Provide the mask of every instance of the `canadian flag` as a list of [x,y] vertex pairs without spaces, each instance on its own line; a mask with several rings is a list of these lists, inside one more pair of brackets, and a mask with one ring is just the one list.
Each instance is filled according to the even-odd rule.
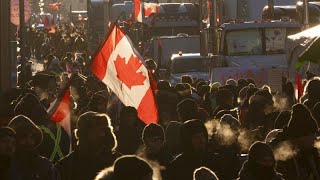
[[58,3],[49,4],[48,7],[50,9],[57,10],[61,9],[60,8],[61,3],[57,2]]
[[115,93],[125,106],[131,106],[137,109],[139,118],[147,124],[154,122],[158,123],[158,113],[156,104],[152,90],[150,85],[150,81],[146,67],[141,62],[142,58],[133,46],[133,45],[130,39],[117,25],[113,24],[110,29],[110,30],[100,48],[93,57],[91,68],[92,72],[100,79]]
[[137,22],[142,22],[143,18],[141,17],[143,17],[142,12],[142,4],[141,0],[134,0],[134,20]]
[[[157,3],[153,3],[141,2],[141,0],[134,0],[134,13],[135,21],[139,22],[143,22],[145,19],[146,18],[153,17],[151,16],[159,12],[159,5]],[[142,10],[143,8],[143,12]]]
[[68,83],[61,92],[55,100],[54,103],[53,101],[47,111],[52,121],[53,121],[61,125],[71,138],[71,128],[70,109],[70,91],[69,89],[70,83]]
[[144,17],[147,18],[152,16],[153,15],[158,13],[159,11],[159,7],[157,3],[144,3]]

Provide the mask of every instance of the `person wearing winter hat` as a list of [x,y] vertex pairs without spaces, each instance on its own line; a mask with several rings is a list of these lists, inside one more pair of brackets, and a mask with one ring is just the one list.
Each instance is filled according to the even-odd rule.
[[197,169],[194,172],[193,176],[193,180],[219,180],[215,173],[209,169],[205,167],[201,167]]
[[198,104],[193,100],[189,98],[187,98],[179,103],[177,106],[177,111],[180,122],[184,122],[188,120],[195,119],[199,119],[203,121],[204,122],[208,120],[210,118],[207,112],[203,109],[198,107]]
[[56,180],[57,176],[56,170],[51,162],[47,159],[37,154],[37,147],[41,144],[43,137],[41,130],[28,118],[22,115],[18,115],[12,119],[8,125],[11,128],[16,132],[16,152],[13,159],[12,164],[12,171],[15,172],[13,179],[32,179],[37,178],[41,179]]
[[[37,97],[32,94],[27,94],[23,97],[15,107],[14,110],[15,115],[23,115],[27,117],[35,124],[40,127],[43,134],[43,140],[39,148],[37,149],[40,155],[46,157],[52,162],[56,162],[60,159],[65,155],[69,154],[70,144],[70,139],[68,133],[57,123],[52,121],[44,108],[40,103]],[[62,153],[55,153],[54,147],[55,148],[57,143],[61,152]],[[50,135],[53,134],[54,138]],[[60,136],[60,138],[56,137]]]
[[277,173],[275,169],[276,165],[276,163],[274,155],[272,149],[266,144],[262,142],[256,142],[250,147],[248,156],[248,160],[243,164],[242,168],[239,173],[239,179],[237,180],[282,180],[281,175]]
[[146,159],[158,162],[161,165],[166,165],[169,161],[164,151],[164,140],[165,140],[163,128],[159,125],[154,123],[151,123],[145,127],[142,134],[142,139],[145,147],[142,153],[142,157],[146,158]]
[[11,179],[10,169],[14,155],[16,146],[16,134],[14,130],[8,127],[0,127],[0,179],[3,180],[7,180]]
[[217,168],[223,168],[222,164],[219,160],[219,156],[215,154],[208,153],[208,133],[206,128],[203,123],[199,120],[189,120],[184,123],[181,128],[180,135],[181,133],[182,152],[180,155],[176,156],[176,158],[169,164],[167,174],[169,180],[175,180],[179,179],[188,180],[192,180],[194,170],[202,166],[205,166],[218,173],[222,172]]
[[267,90],[258,90],[258,91],[254,93],[254,95],[250,98],[249,103],[248,113],[246,114],[246,118],[243,123],[245,128],[252,130],[256,129],[260,126],[261,126],[267,129],[266,131],[273,129],[274,123],[276,116],[272,119],[268,119],[267,116],[268,115],[273,113],[273,97],[271,93]]
[[153,170],[150,164],[148,164],[145,160],[138,157],[134,155],[126,155],[117,159],[114,164],[111,168],[107,168],[103,170],[99,173],[95,179],[96,180],[152,180],[153,172]]
[[56,166],[60,173],[62,180],[71,180],[75,179],[80,180],[86,180],[93,179],[99,171],[106,167],[111,166],[119,155],[115,150],[117,146],[117,141],[113,132],[113,128],[110,122],[110,118],[105,114],[90,111],[83,114],[78,118],[77,125],[77,129],[75,132],[76,137],[78,140],[77,146],[76,146],[74,151],[59,161]]
[[273,146],[277,147],[281,146],[283,142],[289,143],[296,151],[293,157],[284,161],[281,161],[280,167],[282,167],[280,172],[284,175],[286,179],[307,179],[310,177],[314,179],[320,178],[320,164],[318,160],[316,160],[320,158],[318,153],[318,149],[315,148],[315,144],[316,138],[319,134],[317,121],[313,117],[309,109],[305,105],[301,104],[297,104],[292,107],[291,117],[287,125],[283,128],[283,132],[279,132],[273,143]]
[[240,158],[241,154],[241,150],[240,145],[238,141],[238,138],[240,134],[240,128],[241,124],[238,119],[234,117],[230,114],[226,114],[221,117],[219,122],[218,127],[215,133],[213,133],[212,137],[209,142],[210,148],[210,150],[220,155],[221,155],[222,161],[229,166],[227,167],[229,168],[224,169],[223,175],[224,179],[233,179],[237,178],[239,170],[240,170],[241,166]]

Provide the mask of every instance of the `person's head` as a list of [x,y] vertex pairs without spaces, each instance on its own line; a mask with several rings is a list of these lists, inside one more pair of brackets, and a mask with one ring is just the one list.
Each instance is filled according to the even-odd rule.
[[198,106],[194,100],[188,98],[180,102],[177,106],[177,111],[179,119],[179,120],[183,122],[189,120],[196,118],[197,118],[198,108]]
[[219,122],[218,127],[216,132],[216,136],[219,140],[219,142],[223,145],[230,145],[236,142],[240,133],[240,128],[241,124],[239,120],[235,118],[230,114],[226,114],[222,116]]
[[204,155],[207,151],[208,137],[208,133],[206,128],[202,122],[199,120],[195,119],[193,120],[189,120],[185,122],[184,123],[181,127],[180,136],[181,136],[182,150],[185,153],[191,153],[197,155]]
[[307,92],[309,97],[307,97],[311,100],[319,100],[320,96],[320,92],[319,94],[320,88],[320,80],[316,78],[315,78],[311,80],[307,83],[306,88],[306,92]]
[[301,104],[295,104],[292,108],[291,116],[288,124],[288,128],[287,128],[289,136],[292,138],[302,137],[304,136],[313,135],[318,132],[318,126],[317,122],[312,115],[310,111],[305,105]]
[[199,81],[196,85],[195,87],[197,91],[198,92],[199,92],[201,87],[206,85],[208,84],[204,81]]
[[193,85],[193,78],[192,80],[191,76],[187,75],[183,75],[181,78],[181,83],[187,83],[191,85]]
[[42,131],[27,117],[22,115],[19,115],[15,117],[9,122],[8,127],[12,128],[16,133],[16,143],[17,151],[21,152],[32,151],[34,150],[41,144],[43,137]]
[[272,112],[273,110],[273,103],[274,103],[272,94],[267,90],[260,90],[256,92],[255,92],[253,96],[250,99],[250,107],[253,107],[261,110],[264,111],[265,114],[268,114]]
[[134,127],[138,121],[140,121],[139,117],[138,119],[138,114],[136,109],[134,107],[128,106],[127,107],[123,107],[120,112],[120,128],[123,127]]
[[172,87],[171,86],[169,82],[164,80],[160,80],[157,84],[158,91],[159,90],[168,90]]
[[0,158],[4,157],[11,158],[12,158],[15,152],[16,146],[16,134],[14,130],[8,127],[0,127]]
[[115,149],[117,145],[116,137],[115,136],[113,132],[113,128],[111,125],[110,119],[106,114],[89,111],[83,114],[78,118],[77,124],[76,137],[78,138],[79,146],[80,144],[80,149],[83,148],[83,150],[92,151],[99,153],[103,150],[111,151]]
[[95,179],[96,180],[108,180],[109,178],[113,180],[152,180],[153,172],[151,165],[150,165],[144,160],[136,156],[132,155],[126,155],[121,157],[116,160],[113,166],[113,170],[112,168],[108,168],[101,171]]
[[32,80],[30,84],[34,89],[38,95],[40,99],[48,98],[49,96],[53,96],[56,92],[57,86],[56,79],[54,76],[43,73],[37,73],[36,75],[32,77]]
[[232,106],[233,106],[233,100],[234,96],[233,96],[232,92],[226,89],[222,89],[218,91],[216,96],[216,100],[218,105],[226,104]]
[[230,85],[237,86],[237,81],[233,79],[229,79],[226,81],[226,85]]
[[271,179],[274,174],[274,169],[276,165],[276,161],[272,150],[266,143],[262,142],[256,142],[249,149],[247,165],[248,163],[248,170],[257,178],[267,179]]
[[14,109],[14,114],[17,115],[23,115],[31,119],[35,124],[40,125],[49,120],[50,120],[48,114],[35,95],[27,93],[24,97],[20,99],[20,100],[17,104]]
[[210,90],[210,94],[213,96],[215,96],[219,90],[219,87],[222,85],[218,82],[214,82],[211,86]]
[[248,81],[244,79],[240,78],[239,80],[238,78],[237,84],[239,90],[240,88],[240,90],[244,87],[249,85]]
[[164,132],[163,128],[159,125],[154,123],[152,123],[146,126],[145,127],[142,134],[142,139],[146,148],[147,152],[147,153],[156,154],[160,152],[160,151],[163,147],[165,138],[164,136]]
[[193,175],[193,180],[219,180],[215,173],[211,170],[208,168],[204,167],[200,167],[200,168],[195,169]]
[[101,113],[105,113],[107,112],[108,100],[108,96],[106,95],[102,92],[98,92],[94,94],[92,95],[94,96],[92,96],[88,105],[90,110],[93,111]]
[[147,60],[145,62],[147,69],[152,70],[156,70],[157,69],[157,65],[155,61],[151,59]]

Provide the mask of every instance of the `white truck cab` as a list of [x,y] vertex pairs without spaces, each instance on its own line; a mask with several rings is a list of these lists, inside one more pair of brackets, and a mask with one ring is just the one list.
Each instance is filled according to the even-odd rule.
[[171,58],[171,60],[168,64],[167,73],[167,77],[170,83],[174,85],[180,82],[181,82],[181,77],[184,75],[188,75],[194,78],[198,79],[209,80],[211,58],[209,57],[200,56],[200,53],[190,53],[184,54],[180,52],[179,54],[173,54]]
[[233,23],[226,23],[222,25],[218,33],[219,39],[219,53],[215,60],[216,60],[211,69],[211,82],[217,81],[224,84],[226,79],[232,78],[236,79],[243,78],[254,78],[258,83],[260,85],[267,83],[269,84],[269,71],[277,70],[285,75],[287,73],[288,65],[286,50],[286,42],[287,36],[298,32],[301,30],[301,26],[298,22],[274,21],[258,21],[253,22]]

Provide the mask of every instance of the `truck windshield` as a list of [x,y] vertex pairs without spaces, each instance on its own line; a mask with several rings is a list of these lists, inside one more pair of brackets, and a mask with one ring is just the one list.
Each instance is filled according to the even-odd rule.
[[226,37],[227,55],[233,56],[240,55],[257,55],[262,54],[262,34],[260,30],[258,29],[245,29],[247,30],[243,30],[233,31],[227,32]]
[[266,28],[265,31],[266,48],[266,52],[269,54],[272,54],[285,53],[285,44],[287,32],[286,34],[286,28]]
[[197,72],[209,72],[210,67],[209,62],[210,64],[210,59],[204,58],[192,58],[188,59],[178,58],[180,59],[175,59],[173,62],[172,69],[172,73],[178,73]]

